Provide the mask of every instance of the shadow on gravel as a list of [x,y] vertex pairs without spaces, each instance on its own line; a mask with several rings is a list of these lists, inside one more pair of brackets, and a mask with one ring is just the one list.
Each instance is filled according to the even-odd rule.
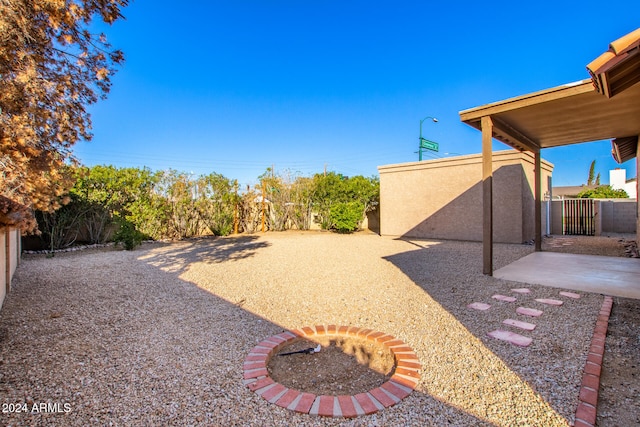
[[[136,426],[162,425],[235,426],[258,425],[331,426],[350,425],[396,425],[415,426],[451,424],[445,421],[450,417],[467,425],[484,425],[483,421],[460,409],[436,402],[428,395],[416,391],[404,402],[373,415],[359,417],[353,421],[304,415],[278,407],[250,391],[242,382],[243,360],[256,343],[285,330],[282,326],[231,303],[179,277],[180,271],[168,272],[166,267],[178,261],[184,269],[193,258],[214,263],[248,257],[269,243],[255,243],[255,237],[248,236],[238,239],[215,239],[166,245],[164,254],[155,254],[145,261],[125,251],[72,255],[48,259],[43,257],[24,260],[14,280],[14,287],[0,313],[0,400],[4,403],[26,404],[29,412],[14,412],[2,415],[3,425],[53,425],[76,426],[113,424]],[[44,402],[64,412],[48,413],[31,410]]]
[[[555,288],[528,285],[496,279],[482,274],[481,243],[403,239],[418,249],[391,255],[384,258],[399,269],[465,328],[470,345],[476,338],[481,341],[485,363],[466,367],[480,378],[492,375],[487,352],[500,359],[518,378],[510,384],[502,384],[494,389],[486,389],[485,393],[505,392],[514,406],[524,406],[534,395],[539,394],[546,404],[541,402],[540,409],[549,404],[547,412],[556,423],[560,416],[571,423],[574,417],[578,394],[575,387],[580,383],[584,362],[601,300],[600,295],[585,295],[579,300],[565,302],[563,308],[545,307],[534,300],[542,298],[558,298],[559,289]],[[520,347],[488,337],[487,333],[494,330],[509,330],[502,322],[507,318],[523,320],[537,324],[535,331],[522,331],[518,333],[534,339],[529,347]],[[499,264],[507,264],[521,258],[530,249],[517,245],[497,245],[494,250]],[[548,315],[533,319],[523,319],[514,312],[517,306],[534,307],[546,311]],[[466,308],[472,302],[490,303],[491,308],[485,312]],[[512,296],[517,295],[517,303],[505,303],[491,298],[496,294]],[[466,364],[458,354],[448,362],[458,371]],[[531,294],[526,295],[514,294],[511,289],[525,286],[531,289]],[[555,333],[564,330],[571,330],[574,337],[569,342],[563,339],[567,334]],[[438,397],[446,401],[451,397],[444,395]],[[452,330],[450,335],[462,332]]]
[[[0,425],[86,426],[91,425],[166,426],[261,425],[265,419],[302,426],[310,419],[275,407],[248,390],[242,383],[242,362],[255,343],[284,329],[152,265],[138,260],[126,251],[77,254],[64,257],[27,259],[22,262],[14,279],[12,292],[8,296],[0,313],[0,403],[7,405],[0,417]],[[190,243],[180,251],[174,243],[168,256],[187,262],[190,252],[215,262],[240,256],[248,256],[258,247],[248,245],[254,238],[232,242],[227,240]]]
[[208,264],[235,261],[252,257],[260,249],[270,246],[268,242],[258,240],[260,236],[241,236],[217,237],[208,237],[192,239],[181,242],[162,243],[149,255],[141,258],[146,262],[170,272],[179,273],[185,270],[191,263],[200,262]]
[[[512,359],[505,363],[515,372],[494,390],[491,371],[503,366],[490,351],[501,343],[476,343],[472,334],[483,340],[485,329],[464,316],[475,315],[464,308],[469,301],[449,297],[463,287],[487,298],[485,285],[493,279],[469,271],[480,271],[480,262],[461,268],[460,256],[478,260],[478,245],[439,242],[430,248],[422,247],[384,257],[414,282],[404,281],[393,268],[384,275],[392,286],[395,277],[408,291],[392,304],[397,325],[387,324],[398,332],[413,327],[412,319],[423,315],[434,321],[421,333],[425,341],[414,341],[413,349],[422,352],[456,339],[457,346],[444,358],[424,367],[422,387],[401,403],[376,414],[351,420],[324,418],[298,414],[268,403],[242,383],[242,364],[249,351],[260,341],[284,330],[276,320],[257,314],[179,277],[193,263],[207,263],[216,268],[220,262],[249,259],[272,244],[255,235],[236,238],[202,239],[156,246],[142,253],[120,251],[24,260],[16,276],[14,292],[10,293],[0,314],[0,396],[4,402],[48,402],[71,405],[69,414],[13,413],[2,420],[13,425],[230,425],[294,425],[298,426],[381,425],[423,426],[428,425],[500,425],[514,413],[530,415],[522,410],[550,410],[549,420],[560,419],[517,375],[523,374]],[[482,354],[492,367],[466,360],[459,349]],[[354,315],[344,317],[348,324],[358,325],[356,304],[344,307]],[[430,389],[435,372],[447,388]],[[483,396],[496,395],[497,408],[484,404]],[[373,304],[385,298],[378,285]],[[465,402],[471,393],[475,403]]]

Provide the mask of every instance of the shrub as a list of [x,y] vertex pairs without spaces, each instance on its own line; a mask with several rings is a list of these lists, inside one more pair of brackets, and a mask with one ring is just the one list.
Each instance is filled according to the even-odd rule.
[[120,218],[118,219],[119,227],[118,231],[114,234],[114,241],[117,243],[122,243],[126,250],[133,250],[136,246],[140,245],[143,240],[147,237],[142,233],[136,229],[135,225],[129,221]]
[[628,194],[622,189],[613,189],[608,185],[604,185],[593,189],[588,189],[584,190],[577,195],[578,198],[606,198],[604,199],[613,198],[629,198]]
[[83,213],[82,203],[74,197],[70,197],[67,204],[63,204],[58,210],[52,212],[36,211],[35,216],[38,224],[38,228],[41,232],[40,238],[41,238],[45,247],[49,248],[53,254],[54,250],[64,248],[73,245],[77,240],[79,233],[79,223]]
[[216,212],[208,219],[209,227],[211,232],[216,236],[226,236],[232,233],[234,224],[234,220],[233,213],[221,212]]
[[331,207],[330,217],[332,226],[331,228],[336,230],[339,233],[350,233],[355,231],[358,229],[363,218],[363,214],[364,206],[359,202],[343,202],[341,203],[337,203]]

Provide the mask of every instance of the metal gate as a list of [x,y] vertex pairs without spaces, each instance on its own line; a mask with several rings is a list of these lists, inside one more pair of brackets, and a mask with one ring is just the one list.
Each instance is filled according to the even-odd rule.
[[595,199],[565,199],[563,202],[563,235],[587,235],[591,236],[595,235]]

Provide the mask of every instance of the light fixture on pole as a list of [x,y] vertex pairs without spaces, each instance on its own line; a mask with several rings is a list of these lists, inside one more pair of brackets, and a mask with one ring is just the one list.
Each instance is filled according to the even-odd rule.
[[437,118],[430,116],[428,116],[421,120],[420,121],[420,125],[419,148],[419,161],[422,161],[422,154],[425,149],[434,151],[438,152],[438,144],[432,141],[427,140],[422,137],[422,125],[425,120],[430,119],[435,123],[439,122]]

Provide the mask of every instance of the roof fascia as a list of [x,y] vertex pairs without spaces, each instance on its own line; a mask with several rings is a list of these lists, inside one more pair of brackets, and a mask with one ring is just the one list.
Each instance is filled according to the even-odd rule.
[[458,112],[462,121],[477,128],[479,127],[472,123],[478,121],[484,116],[491,116],[525,107],[581,94],[595,91],[593,83],[591,79],[586,79],[577,82],[571,83],[540,91],[477,107]]

